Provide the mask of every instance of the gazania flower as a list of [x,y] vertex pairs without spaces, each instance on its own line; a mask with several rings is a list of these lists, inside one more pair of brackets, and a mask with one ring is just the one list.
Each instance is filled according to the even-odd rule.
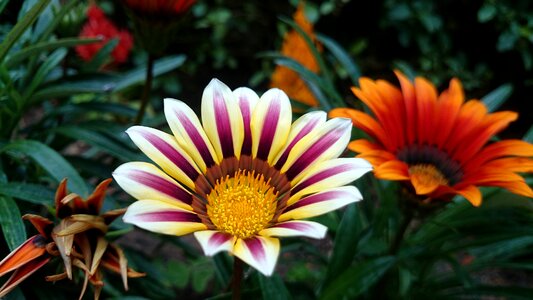
[[89,38],[102,38],[101,42],[75,46],[75,49],[79,56],[85,61],[90,61],[106,43],[112,39],[117,38],[119,41],[116,47],[112,51],[111,55],[114,63],[123,63],[127,61],[130,52],[133,45],[133,36],[126,30],[120,30],[106,17],[101,9],[95,5],[91,5],[87,11],[88,18],[79,35],[80,37]]
[[103,214],[99,215],[110,179],[99,184],[91,195],[85,200],[76,194],[67,192],[66,186],[67,181],[63,179],[55,194],[56,216],[60,221],[59,225],[54,226],[52,221],[37,215],[25,215],[24,219],[30,220],[39,233],[29,239],[0,262],[0,277],[14,270],[12,275],[0,290],[0,297],[4,296],[23,280],[43,266],[53,257],[61,256],[65,267],[64,273],[46,277],[47,281],[55,281],[67,278],[72,279],[72,267],[74,266],[82,270],[85,274],[85,279],[80,298],[82,298],[89,281],[94,285],[95,299],[98,299],[103,285],[102,278],[102,268],[121,274],[125,289],[127,289],[127,277],[139,277],[144,275],[128,268],[126,259],[120,248],[108,242],[105,237],[109,224],[117,217],[124,213],[123,209],[109,211]]
[[470,100],[465,102],[463,90],[459,80],[452,78],[449,88],[439,95],[433,85],[425,79],[418,77],[412,84],[401,72],[396,72],[401,85],[401,91],[384,80],[375,81],[365,78],[360,79],[360,88],[352,88],[354,94],[366,104],[372,112],[373,116],[353,109],[343,108],[332,110],[329,116],[340,117],[351,117],[354,125],[368,134],[373,140],[361,139],[350,142],[349,148],[373,164],[376,178],[402,181],[408,184],[415,194],[429,201],[433,199],[448,199],[455,194],[462,195],[476,207],[482,203],[482,196],[477,186],[490,186],[504,188],[516,194],[533,197],[533,192],[518,172],[533,172],[533,160],[527,157],[533,156],[533,145],[521,140],[506,140],[490,143],[491,139],[511,122],[517,119],[517,113],[506,111],[490,113],[480,100]]
[[220,81],[213,79],[202,93],[202,123],[184,102],[165,98],[164,111],[173,135],[155,129],[139,126],[130,127],[127,132],[133,141],[157,166],[144,162],[130,162],[119,167],[113,175],[119,185],[128,193],[139,200],[131,205],[124,216],[124,221],[151,231],[178,236],[193,233],[207,256],[223,251],[228,251],[266,275],[272,274],[279,252],[279,236],[325,237],[326,227],[316,222],[300,220],[326,213],[361,199],[359,191],[353,186],[345,186],[371,169],[370,164],[359,158],[337,158],[344,150],[350,138],[351,124],[349,120],[338,118],[326,121],[326,113],[317,111],[306,114],[291,124],[292,118],[290,102],[285,93],[278,89],[271,89],[259,97],[249,88],[239,88],[233,91]]
[[[284,90],[291,99],[305,104],[309,106],[318,106],[318,101],[305,82],[303,81],[298,73],[285,66],[277,65],[272,76],[270,86]],[[295,30],[291,30],[285,35],[281,51],[282,55],[292,58],[311,71],[316,73],[320,70],[317,61],[308,45],[302,36]],[[314,35],[313,26],[306,17],[304,11],[304,4],[301,2],[293,17],[295,23],[299,25],[305,33],[311,37],[316,44]]]

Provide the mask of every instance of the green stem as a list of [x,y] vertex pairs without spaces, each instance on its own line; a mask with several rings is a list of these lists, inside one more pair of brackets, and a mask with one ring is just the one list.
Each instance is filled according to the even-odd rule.
[[142,121],[149,101],[151,88],[152,86],[153,76],[154,56],[151,54],[149,54],[147,59],[146,78],[143,92],[141,100],[141,105],[135,120],[135,124],[140,124]]
[[235,300],[240,300],[241,298],[241,289],[243,274],[243,262],[238,257],[234,256],[233,276],[232,283],[232,299]]

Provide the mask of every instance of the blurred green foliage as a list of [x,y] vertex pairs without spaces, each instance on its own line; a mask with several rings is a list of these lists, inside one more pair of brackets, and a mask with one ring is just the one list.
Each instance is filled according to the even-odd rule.
[[[374,78],[392,78],[392,68],[398,68],[410,75],[424,75],[443,87],[452,76],[460,77],[470,97],[479,97],[493,110],[499,107],[522,112],[520,120],[506,135],[533,141],[533,110],[528,107],[533,90],[533,9],[528,0],[508,2],[490,0],[468,1],[385,0],[364,2],[344,0],[308,1],[305,11],[314,24],[325,53],[319,55],[322,73],[312,75],[302,66],[278,53],[284,32],[297,27],[289,18],[299,1],[270,1],[200,0],[194,7],[166,55],[156,60],[150,108],[144,125],[166,129],[161,99],[168,97],[178,98],[198,108],[203,88],[212,77],[218,77],[232,86],[253,86],[259,94],[268,87],[269,77],[276,63],[288,66],[298,72],[315,93],[323,109],[354,104],[362,108],[349,91],[362,75]],[[69,176],[70,189],[84,195],[96,182],[108,177],[121,162],[145,159],[124,134],[136,115],[145,72],[146,54],[137,46],[127,64],[109,69],[103,68],[117,42],[110,41],[91,62],[81,62],[71,47],[93,41],[76,37],[85,15],[86,1],[33,0],[19,1],[0,0],[0,185],[0,222],[2,229],[0,256],[4,256],[34,232],[19,217],[25,213],[53,214],[53,194],[58,181]],[[358,185],[366,200],[318,219],[329,228],[328,238],[320,240],[285,238],[275,275],[267,278],[251,269],[246,270],[243,298],[284,299],[441,299],[495,296],[511,299],[530,299],[531,292],[533,207],[531,201],[499,190],[484,190],[486,204],[476,209],[462,199],[456,199],[440,210],[417,216],[412,223],[401,204],[401,190],[397,184],[378,181],[367,174]],[[228,299],[233,259],[224,253],[207,259],[191,239],[153,235],[116,221],[109,236],[123,246],[134,269],[147,273],[147,278],[130,280],[130,291],[124,293],[119,277],[107,275],[104,293],[106,299]],[[6,298],[11,299],[71,299],[78,296],[83,277],[78,274],[74,282],[45,283],[42,277],[62,270],[57,263],[34,274]],[[119,0],[97,1],[114,22],[124,27],[130,26]],[[108,197],[104,210],[127,206],[132,200],[116,188]],[[506,284],[496,285],[482,275],[509,271],[499,277]],[[524,281],[512,281],[516,274],[526,276]]]

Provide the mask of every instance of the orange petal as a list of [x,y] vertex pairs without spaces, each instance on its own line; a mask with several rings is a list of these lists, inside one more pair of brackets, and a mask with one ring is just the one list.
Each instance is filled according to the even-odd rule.
[[523,181],[513,181],[509,182],[509,181],[505,182],[501,181],[503,182],[492,182],[491,181],[490,186],[500,187],[506,189],[511,192],[515,194],[521,195],[526,197],[533,198],[533,191],[529,185],[528,185]]
[[98,214],[100,211],[104,200],[108,185],[112,182],[112,178],[110,178],[103,181],[98,185],[90,196],[86,200],[89,211],[89,213],[94,214]]
[[374,170],[375,176],[378,178],[388,180],[408,180],[410,179],[408,171],[408,167],[405,163],[398,160],[391,160],[393,161],[388,161],[382,164]]
[[486,168],[503,169],[507,171],[514,172],[533,173],[533,160],[529,158],[523,157],[507,157],[498,159],[485,163],[483,167]]
[[434,180],[432,180],[427,176],[423,174],[418,173],[414,173],[410,175],[411,180],[411,184],[412,184],[415,190],[417,195],[426,195],[431,193],[436,190],[439,186],[440,185],[438,181]]
[[507,156],[519,156],[528,157],[533,156],[533,144],[531,144],[522,140],[511,139],[497,142],[489,145],[483,149],[471,160],[465,164],[465,169],[466,171],[479,169],[478,168],[486,162],[496,158]]
[[18,285],[21,282],[36,271],[46,264],[51,258],[49,257],[42,256],[30,261],[17,269],[7,281],[0,289],[0,298],[2,298]]
[[29,220],[32,224],[43,237],[49,238],[51,233],[52,229],[53,222],[48,219],[38,215],[30,214],[25,214],[25,215],[21,217],[25,220]]
[[359,139],[349,143],[348,148],[349,149],[357,153],[364,153],[369,151],[378,150],[383,150],[383,148],[377,144],[373,143],[366,139]]
[[39,257],[44,255],[46,252],[45,246],[46,240],[43,236],[39,235],[35,235],[28,239],[24,243],[14,250],[6,257],[0,262],[0,276],[2,276],[6,273],[21,267],[33,260]]
[[55,199],[56,215],[58,218],[60,215],[60,211],[64,210],[63,209],[64,204],[61,202],[63,198],[67,196],[67,178],[64,178],[60,183],[56,191],[55,195]]
[[397,70],[394,71],[400,83],[404,101],[405,109],[406,132],[407,136],[408,143],[411,144],[415,141],[416,136],[415,134],[417,123],[417,115],[415,90],[413,85],[411,82],[404,74]]
[[477,207],[477,206],[481,205],[482,201],[482,195],[480,191],[476,186],[470,185],[466,187],[461,189],[456,189],[457,193],[461,195],[469,201],[472,205]]
[[415,80],[414,84],[416,96],[417,112],[417,127],[416,125],[417,133],[417,141],[421,143],[427,142],[432,143],[435,138],[435,134],[433,133],[434,125],[434,113],[437,102],[437,92],[435,86],[426,79],[418,76]]
[[450,136],[450,134],[455,125],[456,119],[461,107],[464,102],[464,92],[461,84],[459,80],[454,77],[450,82],[449,88],[442,93],[441,94],[437,102],[436,120],[435,127],[435,132],[439,132],[439,134],[435,135],[435,139],[439,148],[442,148]]

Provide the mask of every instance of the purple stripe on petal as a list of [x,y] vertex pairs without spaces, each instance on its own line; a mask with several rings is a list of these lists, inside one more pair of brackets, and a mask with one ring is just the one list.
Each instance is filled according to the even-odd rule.
[[219,92],[215,91],[213,97],[214,97],[213,102],[215,115],[215,119],[217,127],[217,131],[222,150],[223,157],[225,158],[234,156],[234,151],[230,120],[228,111],[222,95]]
[[199,175],[197,171],[187,160],[182,154],[177,151],[170,145],[165,141],[156,135],[148,132],[143,132],[143,137],[155,147],[174,164],[181,170],[193,181],[195,181]]
[[326,151],[336,143],[342,136],[346,129],[342,127],[337,127],[339,128],[335,128],[321,138],[304,152],[296,162],[287,170],[286,174],[289,180],[293,179],[301,172],[317,159],[320,155]]
[[180,111],[175,111],[176,115],[178,119],[181,123],[190,138],[202,157],[205,163],[208,168],[215,164],[208,147],[198,131],[198,130],[194,125],[184,113]]
[[149,187],[160,192],[177,199],[187,204],[192,204],[192,195],[188,193],[184,190],[168,181],[160,177],[150,173],[144,171],[134,170],[129,177],[134,180],[141,184]]
[[196,214],[187,212],[179,211],[163,211],[159,212],[151,212],[140,214],[134,217],[137,221],[146,222],[201,222],[200,218]]
[[315,128],[319,121],[318,117],[316,119],[311,122],[310,122],[304,126],[291,142],[279,159],[275,166],[278,170],[282,168],[283,165],[286,161],[290,153],[295,144],[299,141],[313,129]]
[[340,165],[327,169],[317,173],[313,175],[301,182],[291,190],[291,196],[297,193],[305,188],[323,180],[336,175],[340,173],[352,170],[353,166],[348,163]]
[[287,212],[297,208],[331,200],[332,199],[344,197],[349,197],[353,196],[351,194],[344,191],[331,191],[327,192],[324,192],[319,194],[315,194],[302,199],[299,201],[288,207],[287,208],[284,212]]
[[208,245],[210,247],[216,248],[228,241],[228,240],[232,237],[224,233],[216,232],[209,238]]
[[245,239],[244,242],[250,251],[255,260],[262,264],[266,263],[266,254],[262,243],[260,239],[255,238]]
[[242,115],[244,126],[244,139],[242,148],[241,153],[243,155],[251,155],[252,151],[252,144],[251,129],[250,125],[251,121],[251,113],[250,108],[246,100],[240,100],[239,103],[240,108]]
[[281,108],[279,99],[276,98],[275,100],[272,100],[265,116],[265,120],[263,125],[258,147],[257,159],[267,160],[277,128],[278,123],[280,115]]
[[305,223],[295,222],[289,222],[285,223],[280,223],[272,227],[281,228],[285,228],[303,232],[308,231],[313,229],[313,226],[310,225]]

